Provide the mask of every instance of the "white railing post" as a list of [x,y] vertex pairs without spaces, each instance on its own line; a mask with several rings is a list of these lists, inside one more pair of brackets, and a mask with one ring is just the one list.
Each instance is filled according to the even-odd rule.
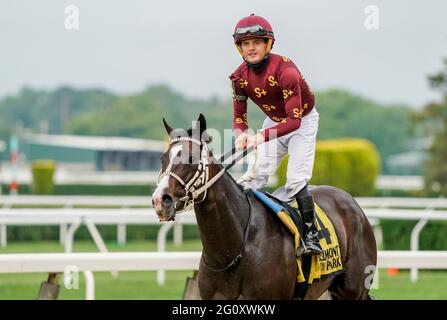
[[[68,225],[69,224],[63,223],[59,225],[59,234],[60,244],[65,248]],[[68,202],[64,204],[63,213],[67,212],[64,210],[68,210],[69,211],[73,206],[73,205],[70,200]]]
[[183,226],[181,223],[175,222],[174,223],[173,235],[174,245],[177,246],[177,247],[182,245],[183,239]]
[[7,228],[6,224],[1,224],[0,227],[0,239],[1,247],[4,248],[7,246]]
[[95,283],[93,273],[90,271],[83,271],[86,284],[86,300],[94,300],[95,298]]
[[[108,250],[99,232],[94,223],[93,223],[87,219],[85,219],[84,222],[97,247],[99,251],[103,253],[107,253],[109,251]],[[112,277],[117,278],[118,276],[118,272],[116,271],[112,271],[111,273]]]
[[80,226],[80,222],[78,221],[79,222],[72,223],[69,227],[65,235],[64,248],[64,252],[69,253],[73,252],[73,249],[74,235],[76,231],[79,227]]
[[[126,225],[125,223],[121,223],[117,225],[117,242],[119,246],[125,246],[126,242]],[[121,208],[121,209],[126,210],[128,207],[127,201],[126,204],[125,202]]]
[[117,227],[117,242],[119,246],[125,246],[126,242],[126,224],[122,223],[119,223]]
[[61,223],[59,227],[59,241],[62,246],[66,245],[65,244],[65,240],[67,229],[67,224],[65,223]]
[[[415,226],[412,231],[411,236],[411,240],[410,249],[413,251],[418,251],[419,249],[419,242],[420,234],[423,228],[424,228],[428,221],[428,217],[420,220]],[[435,199],[437,200],[432,201],[426,206],[426,210],[427,216],[431,215],[433,210],[436,206],[436,203],[439,202],[439,199]],[[412,282],[416,282],[418,279],[418,268],[412,268],[410,271],[410,277]]]
[[[2,248],[5,248],[7,245],[7,225],[5,224],[1,224],[0,227],[0,244]],[[12,207],[12,204],[8,202],[4,204],[3,209],[8,209]]]
[[[411,251],[418,251],[419,249],[419,237],[422,230],[424,228],[428,221],[427,219],[420,219],[413,229],[411,233],[411,240],[410,247]],[[411,281],[415,283],[418,279],[418,268],[411,268],[410,275]]]
[[99,232],[94,223],[93,223],[87,219],[84,221],[84,225],[85,224],[97,247],[100,252],[106,253],[109,251],[108,250]]
[[378,248],[382,248],[383,244],[383,232],[381,227],[380,220],[375,218],[368,218],[369,221],[371,226],[373,229],[374,236],[376,241],[376,244]]
[[[157,235],[157,251],[160,252],[165,252],[166,250],[166,243],[167,235],[168,231],[172,228],[173,224],[174,223],[164,223],[160,228]],[[158,285],[164,285],[165,283],[165,271],[162,269],[158,270],[157,271],[157,281]]]

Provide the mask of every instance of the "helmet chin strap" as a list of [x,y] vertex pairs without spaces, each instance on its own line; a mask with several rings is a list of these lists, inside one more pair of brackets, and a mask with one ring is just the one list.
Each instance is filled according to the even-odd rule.
[[273,44],[273,40],[270,38],[269,37],[267,44],[267,50],[266,55],[269,55],[272,49]]

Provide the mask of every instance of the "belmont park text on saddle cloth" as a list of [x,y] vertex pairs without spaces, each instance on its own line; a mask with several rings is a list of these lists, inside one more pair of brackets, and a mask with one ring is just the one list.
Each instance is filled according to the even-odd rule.
[[[320,235],[320,244],[323,250],[321,254],[311,256],[310,266],[303,267],[303,260],[301,255],[297,257],[298,272],[297,275],[297,282],[311,284],[316,280],[338,274],[343,271],[343,268],[337,234],[331,222],[322,209],[315,203],[317,223],[317,229]],[[260,200],[274,212],[289,230],[294,238],[295,249],[298,250],[302,244],[303,224],[301,216],[297,216],[300,221],[295,222],[292,218],[290,211],[297,209],[296,201],[292,204],[292,208],[288,208],[278,200],[276,202],[274,197],[259,191],[254,191],[255,196]],[[303,272],[305,268],[309,272]]]

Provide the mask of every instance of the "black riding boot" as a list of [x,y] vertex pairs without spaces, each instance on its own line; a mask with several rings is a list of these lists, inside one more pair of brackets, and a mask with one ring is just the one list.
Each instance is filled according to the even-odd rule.
[[323,252],[319,242],[319,237],[316,225],[315,212],[313,197],[309,192],[306,185],[299,193],[295,196],[297,201],[298,206],[303,218],[305,227],[305,233],[304,246],[301,246],[296,255],[306,254],[317,255]]

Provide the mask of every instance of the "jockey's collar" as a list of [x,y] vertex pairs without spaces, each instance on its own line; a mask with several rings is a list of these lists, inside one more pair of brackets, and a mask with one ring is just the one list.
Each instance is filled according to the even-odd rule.
[[270,55],[267,55],[264,59],[257,63],[248,63],[250,62],[246,61],[247,66],[252,69],[255,73],[259,73],[265,69],[265,68],[268,64],[270,57]]

